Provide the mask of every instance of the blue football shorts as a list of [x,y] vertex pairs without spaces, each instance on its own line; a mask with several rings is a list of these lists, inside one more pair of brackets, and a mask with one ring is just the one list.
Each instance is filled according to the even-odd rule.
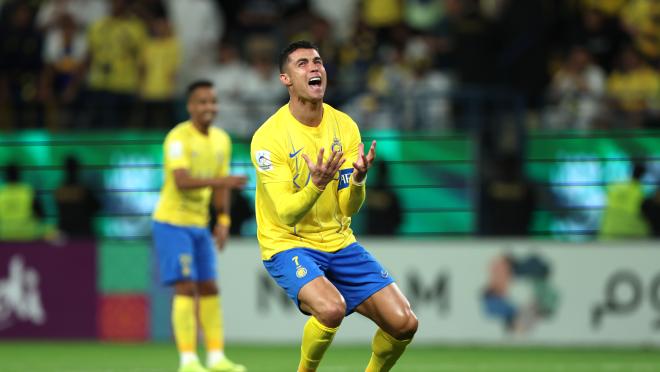
[[217,276],[217,271],[215,247],[210,231],[206,228],[175,225],[153,221],[152,226],[152,233],[155,249],[157,254],[161,283],[169,286],[176,282],[185,280],[200,281],[215,280]]
[[346,303],[346,316],[355,311],[355,308],[379,290],[394,282],[388,271],[363,247],[359,243],[354,243],[336,252],[329,253],[307,248],[295,248],[277,253],[270,259],[262,262],[269,273],[295,303],[300,308],[298,293],[303,286],[312,280],[323,275],[339,290]]

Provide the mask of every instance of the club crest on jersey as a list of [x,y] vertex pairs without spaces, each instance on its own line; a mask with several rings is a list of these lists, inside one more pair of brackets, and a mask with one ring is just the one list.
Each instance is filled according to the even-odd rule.
[[260,150],[255,152],[255,158],[257,165],[261,171],[270,171],[273,167],[271,159],[271,153],[268,151],[264,150]]
[[338,190],[341,190],[349,186],[351,174],[352,174],[354,169],[352,168],[348,168],[350,169],[343,169],[339,171],[338,188]]
[[339,139],[335,137],[331,146],[331,151],[335,151],[338,152],[342,151],[342,145]]

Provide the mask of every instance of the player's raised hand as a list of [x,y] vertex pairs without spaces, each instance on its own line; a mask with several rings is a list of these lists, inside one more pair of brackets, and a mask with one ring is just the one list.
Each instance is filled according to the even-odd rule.
[[373,140],[368,153],[365,157],[364,150],[364,146],[361,142],[358,146],[358,159],[353,163],[354,171],[353,175],[355,182],[362,182],[364,179],[376,156],[376,142],[377,141]]
[[342,151],[333,151],[325,163],[323,161],[324,148],[321,148],[318,154],[316,164],[313,163],[306,154],[301,154],[307,164],[309,169],[312,182],[319,188],[324,189],[327,184],[333,180],[337,171],[338,171],[345,161]]

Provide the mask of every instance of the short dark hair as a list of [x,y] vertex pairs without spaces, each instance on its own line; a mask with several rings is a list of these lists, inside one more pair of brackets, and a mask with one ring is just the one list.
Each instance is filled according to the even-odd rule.
[[317,46],[313,43],[309,41],[305,40],[300,40],[291,43],[281,51],[279,58],[279,68],[281,73],[284,73],[284,68],[287,62],[289,55],[298,49],[314,49],[318,52],[319,50]]
[[186,101],[188,101],[196,89],[201,88],[213,88],[214,84],[209,80],[202,79],[194,81],[193,82],[189,84],[186,93]]

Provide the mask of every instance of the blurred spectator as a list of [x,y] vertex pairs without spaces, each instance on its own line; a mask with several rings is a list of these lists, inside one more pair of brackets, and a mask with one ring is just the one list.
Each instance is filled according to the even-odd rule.
[[604,95],[606,75],[601,67],[593,63],[590,54],[583,46],[574,46],[570,50],[563,64],[554,76],[548,93],[547,117],[545,121],[546,128],[555,129],[569,129],[588,130],[593,129],[593,122],[600,112],[601,101]]
[[35,27],[34,23],[35,9],[29,3],[21,1],[10,1],[3,6],[0,12],[2,19],[0,27],[0,111],[5,113],[0,120],[4,122],[2,126],[14,126],[21,129],[42,125],[42,112],[39,100],[40,77],[42,66],[41,52],[42,48],[42,36]]
[[402,52],[393,47],[387,48],[387,56],[382,58],[383,64],[373,64],[368,73],[367,90],[348,102],[342,109],[346,111],[365,128],[376,129],[431,130],[447,129],[450,125],[450,104],[451,84],[449,76],[441,71],[432,69],[432,57],[427,42],[421,38],[411,38]]
[[631,36],[635,47],[647,60],[656,62],[660,61],[660,3],[654,0],[633,0],[627,2],[622,10],[621,21],[628,32]]
[[253,203],[247,199],[241,190],[231,190],[231,203],[232,207],[230,213],[232,224],[230,227],[230,235],[241,235],[241,231],[245,222],[253,219],[254,217]]
[[280,80],[280,74],[278,66],[273,57],[277,54],[276,47],[272,39],[262,36],[254,35],[247,42],[247,50],[249,65],[249,70],[242,83],[249,124],[246,134],[251,135],[257,128],[264,121],[283,104],[287,101],[287,91],[284,89]]
[[350,39],[340,47],[338,58],[338,70],[336,83],[340,98],[343,103],[363,93],[367,84],[368,72],[372,63],[376,61],[377,55],[376,56],[377,41],[375,32],[363,23],[359,22],[353,32]]
[[225,16],[214,0],[190,0],[186,1],[176,0],[166,0],[166,7],[176,35],[181,46],[181,63],[178,78],[177,93],[182,95],[189,84],[198,77],[196,71],[206,70],[212,66],[216,60],[217,46],[225,33]]
[[361,0],[335,0],[331,1],[323,0],[310,0],[310,6],[313,11],[325,19],[330,23],[330,30],[333,34],[333,38],[339,43],[347,41],[352,34],[352,30],[355,26],[358,15],[358,5]]
[[73,17],[67,13],[62,13],[55,25],[46,31],[45,42],[43,52],[44,69],[42,82],[43,86],[42,91],[47,110],[47,126],[53,130],[71,127],[75,119],[75,114],[80,108],[79,86],[74,81],[82,72],[87,51],[87,44],[85,36],[76,26]]
[[90,188],[83,183],[80,176],[80,163],[76,157],[72,156],[68,156],[65,160],[64,165],[65,171],[64,180],[60,186],[55,190],[55,203],[57,204],[58,226],[60,230],[66,237],[75,238],[89,238],[94,237],[94,217],[101,207],[100,203]]
[[374,235],[395,235],[398,231],[403,221],[403,213],[398,196],[390,187],[389,174],[389,169],[386,161],[382,160],[376,163],[377,169],[377,181],[373,187],[369,189],[366,200],[367,214],[367,234]]
[[507,154],[496,160],[494,174],[484,174],[485,181],[481,191],[480,213],[481,233],[487,236],[529,236],[533,215],[536,205],[535,193],[532,185],[524,175],[523,165],[519,156],[512,154]]
[[[320,14],[316,12],[311,6],[302,4],[295,8],[293,12],[287,16],[282,32],[286,41],[308,40],[314,43],[319,49],[320,54],[323,55],[323,59],[324,67],[328,73],[328,90],[332,93],[325,98],[334,102],[334,93],[336,82],[334,76],[337,68],[336,63],[338,55],[339,45],[337,41],[333,36],[331,23]],[[307,4],[307,1],[302,2]]]
[[448,17],[447,22],[448,33],[451,35],[450,40],[451,49],[449,53],[456,81],[460,91],[453,96],[454,129],[465,130],[471,130],[479,127],[482,119],[492,118],[491,112],[492,108],[488,107],[487,102],[490,98],[483,96],[490,94],[495,85],[495,67],[496,53],[498,45],[495,24],[481,14],[476,0],[447,0],[446,4]]
[[[410,74],[405,83],[404,99],[410,104],[406,104],[408,120],[402,128],[416,130],[448,130],[450,126],[450,104],[452,83],[448,74],[439,70],[432,69],[432,57],[429,45],[421,38],[411,38],[407,43],[404,53],[404,60],[406,67]],[[401,92],[392,92],[395,96]]]
[[163,17],[153,17],[148,21],[150,34],[143,48],[140,63],[141,82],[140,93],[140,125],[149,128],[168,128],[171,122],[175,121],[175,98],[176,80],[181,58],[180,45],[178,39],[173,36],[170,23]]
[[362,0],[361,13],[361,18],[365,25],[377,32],[377,38],[380,44],[386,43],[392,40],[393,32],[395,32],[396,27],[403,23],[403,0]]
[[[252,84],[264,80],[270,87],[266,70],[272,63],[253,56],[254,39],[277,46],[290,39],[311,39],[320,47],[329,76],[327,99],[338,107],[346,107],[362,116],[361,124],[403,130],[452,128],[462,130],[498,127],[503,120],[514,119],[521,128],[537,126],[539,111],[544,114],[546,129],[575,128],[660,126],[659,72],[648,66],[660,66],[660,3],[654,0],[587,0],[565,1],[541,0],[250,0],[235,2],[212,0],[53,0],[31,1],[0,0],[0,127],[36,127],[45,122],[51,129],[71,127],[72,116],[81,118],[81,125],[113,127],[162,121],[147,116],[170,116],[169,100],[178,99],[190,81],[217,68],[217,43],[228,38],[257,73],[248,77],[250,99],[261,100],[272,93],[253,90]],[[179,44],[180,63],[173,95],[164,65],[173,66],[169,58],[155,57],[167,48],[162,36],[146,44],[145,21],[154,35],[161,35],[155,19],[169,19]],[[231,131],[242,136],[249,135],[254,118],[250,109],[241,114],[229,107],[255,107],[240,92],[220,115],[221,120],[232,118]],[[599,106],[589,90],[598,90],[598,68],[612,74],[607,83],[609,98],[601,116],[592,119]],[[558,71],[556,56],[569,45],[581,45],[592,56],[589,63],[584,62],[585,54],[572,53],[547,90],[551,71]],[[636,49],[641,66],[615,66],[619,52],[628,43]],[[88,32],[88,61],[79,69],[80,32]],[[399,88],[406,89],[407,102],[392,102],[390,92],[400,93]],[[451,110],[434,96],[439,87],[451,100]],[[139,97],[145,99],[140,120],[131,112]],[[45,34],[45,48],[33,47],[41,42],[41,33]],[[88,83],[89,94],[81,94],[85,79]],[[72,115],[79,103],[84,115]]]
[[168,14],[165,5],[162,0],[134,0],[131,5],[131,10],[148,24],[157,19],[168,19]]
[[643,218],[641,207],[644,200],[644,195],[641,182],[640,181],[645,172],[645,165],[638,163],[633,164],[632,176],[629,180],[608,186],[606,202],[603,212],[599,235],[601,239],[641,238],[649,236],[649,227],[647,221]]
[[443,0],[404,0],[403,18],[406,24],[414,30],[421,32],[430,31],[441,21],[444,16],[445,9]]
[[358,61],[352,68],[356,69],[369,68],[364,74],[366,78],[366,86],[362,93],[356,93],[340,108],[360,124],[361,128],[375,130],[396,129],[405,127],[406,122],[405,112],[405,104],[409,101],[404,93],[405,83],[409,76],[403,61],[402,53],[394,48],[389,48],[382,64],[375,63],[361,67],[362,63]]
[[254,126],[255,124],[250,122],[247,113],[248,108],[245,102],[245,89],[244,80],[249,74],[250,70],[248,66],[241,58],[241,56],[235,44],[229,40],[224,40],[220,45],[218,52],[218,61],[211,66],[208,70],[203,72],[203,76],[205,76],[212,81],[217,91],[219,106],[219,114],[213,124],[222,128],[227,131],[232,135],[246,137],[250,134],[250,125]]
[[551,0],[510,0],[505,2],[496,23],[496,32],[499,43],[494,61],[487,61],[495,64],[498,81],[522,96],[529,114],[536,116],[542,105],[547,86],[550,80],[548,66],[553,35],[552,30],[556,14]]
[[139,19],[128,12],[127,0],[112,0],[111,14],[93,23],[88,32],[89,53],[88,60],[88,76],[89,100],[85,104],[88,109],[87,125],[98,127],[113,127],[128,126],[133,118],[133,113],[139,85],[139,68],[140,52],[144,47],[147,35],[144,23]]
[[266,0],[244,0],[238,12],[239,27],[246,38],[255,34],[269,35],[273,38],[275,42],[279,42],[279,22],[281,18],[283,9],[281,3],[282,2]]
[[621,27],[618,19],[607,15],[597,8],[587,7],[581,14],[577,23],[570,32],[569,43],[584,45],[593,57],[595,62],[603,68],[607,73],[611,72],[615,64],[617,53],[625,43],[630,39]]
[[21,181],[20,173],[21,169],[17,164],[13,163],[6,166],[5,171],[5,182],[0,188],[0,240],[9,241],[25,241],[36,240],[44,238],[49,231],[41,221],[44,215],[40,204],[35,194],[33,187],[27,183]]
[[92,190],[83,183],[80,176],[80,162],[75,156],[68,156],[65,160],[65,175],[64,182],[56,189],[54,194],[58,212],[58,227],[67,237],[76,238],[89,238],[94,237],[94,218],[100,207],[100,203],[94,194]]
[[652,235],[657,238],[660,237],[660,187],[655,192],[655,193],[645,199],[642,204],[642,213],[648,224],[651,230]]
[[588,8],[595,9],[610,17],[614,17],[620,13],[624,7],[630,0],[580,0],[584,6]]
[[83,31],[91,24],[109,13],[109,2],[106,0],[46,0],[41,3],[37,16],[37,26],[42,30],[47,30],[52,27],[58,27],[61,17],[66,14],[71,16],[75,26],[79,31]]
[[637,51],[631,47],[627,47],[620,53],[618,66],[608,77],[607,86],[608,104],[609,112],[605,113],[605,119],[609,119],[609,128],[641,128],[651,120],[651,116],[660,106],[660,74],[645,63]]

